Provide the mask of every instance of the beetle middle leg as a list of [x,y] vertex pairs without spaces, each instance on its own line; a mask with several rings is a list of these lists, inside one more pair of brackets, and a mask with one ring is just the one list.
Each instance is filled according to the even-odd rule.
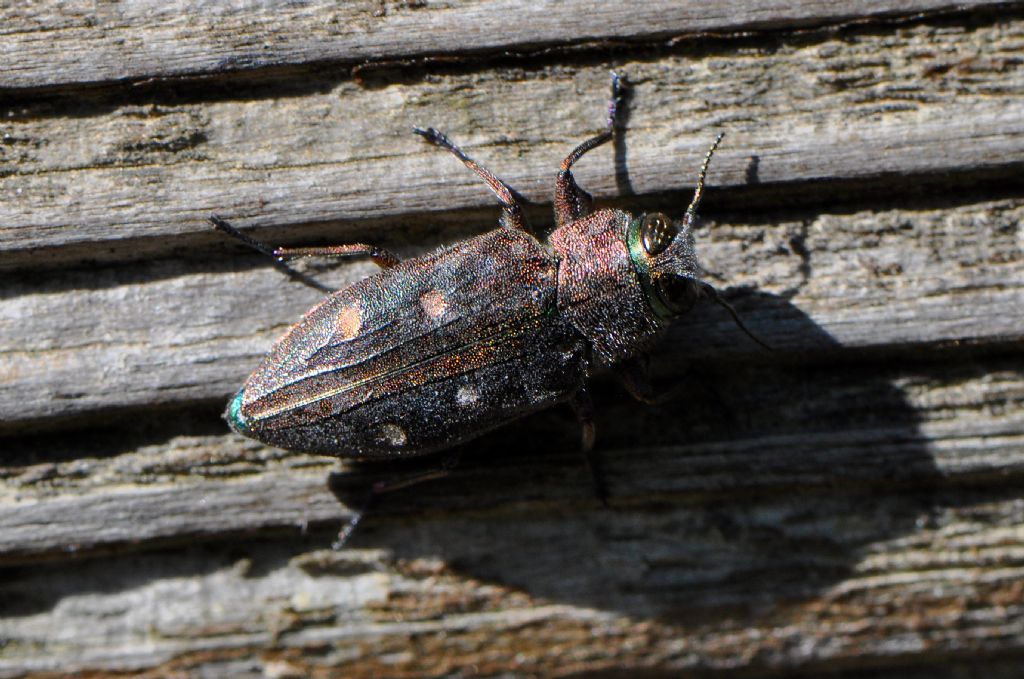
[[523,209],[524,199],[506,183],[491,172],[477,163],[439,131],[434,128],[422,128],[414,127],[413,132],[423,137],[433,144],[448,151],[462,161],[464,165],[481,177],[497,197],[502,206],[501,226],[532,232]]
[[608,507],[608,497],[607,488],[599,467],[593,453],[595,438],[595,428],[593,420],[594,412],[593,402],[585,386],[581,386],[571,399],[570,403],[581,425],[581,450],[592,478],[595,494],[603,506]]
[[[739,426],[734,413],[714,385],[717,380],[709,379],[705,371],[689,365],[675,386],[656,392],[650,381],[648,361],[648,356],[642,355],[621,362],[613,366],[612,370],[628,393],[638,401],[650,405],[665,405],[686,395],[701,402],[708,403],[715,413],[721,414],[731,428]],[[699,399],[694,393],[699,391]]]
[[586,216],[592,211],[593,197],[577,185],[570,169],[585,153],[608,142],[613,138],[623,98],[624,87],[622,78],[619,74],[612,72],[611,96],[608,107],[608,117],[605,131],[585,141],[575,148],[564,160],[556,180],[554,204],[556,229]]

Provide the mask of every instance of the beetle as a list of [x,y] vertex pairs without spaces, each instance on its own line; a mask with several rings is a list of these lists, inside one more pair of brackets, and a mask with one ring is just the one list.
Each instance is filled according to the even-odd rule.
[[[282,448],[360,459],[390,459],[427,454],[453,446],[530,413],[569,401],[582,424],[582,449],[589,462],[594,440],[593,410],[585,386],[592,369],[605,366],[619,375],[630,393],[642,401],[656,402],[643,369],[643,356],[669,324],[705,297],[725,307],[742,330],[760,343],[742,324],[735,312],[700,275],[692,231],[710,160],[723,135],[719,135],[703,160],[692,201],[679,221],[657,212],[637,216],[618,209],[593,210],[592,196],[578,186],[570,170],[584,154],[614,138],[623,92],[622,79],[614,73],[606,130],[580,144],[564,160],[555,180],[553,232],[543,241],[531,230],[519,194],[432,127],[413,132],[458,158],[488,185],[501,204],[499,228],[408,261],[368,243],[318,248],[281,248],[271,252],[279,260],[310,256],[369,256],[382,271],[327,296],[281,338],[229,404],[225,417],[234,431]],[[214,216],[214,225],[264,251],[270,250]],[[598,496],[604,499],[603,485],[594,474]]]

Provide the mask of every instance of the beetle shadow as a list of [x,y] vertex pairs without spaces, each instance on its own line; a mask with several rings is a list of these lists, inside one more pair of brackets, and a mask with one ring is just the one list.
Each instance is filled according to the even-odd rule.
[[[700,369],[685,376],[691,386],[680,399],[653,408],[635,402],[611,379],[594,380],[598,434],[597,453],[611,494],[611,507],[603,510],[596,501],[578,451],[579,428],[571,414],[557,408],[522,420],[467,444],[462,463],[451,476],[387,498],[384,507],[365,521],[349,546],[386,548],[398,561],[440,557],[458,574],[526,593],[535,598],[678,623],[707,624],[718,617],[760,613],[808,601],[847,577],[881,544],[911,533],[934,514],[939,473],[920,430],[920,418],[896,382],[907,373],[898,362],[861,356],[851,361],[832,337],[788,301],[775,295],[755,294],[733,300],[754,332],[766,337],[799,337],[797,351],[782,354],[728,353],[748,340],[716,309],[700,308],[671,332],[654,360],[654,370],[682,375],[671,367],[687,356]],[[338,474],[332,484],[343,503],[353,507],[353,494],[367,476]]]

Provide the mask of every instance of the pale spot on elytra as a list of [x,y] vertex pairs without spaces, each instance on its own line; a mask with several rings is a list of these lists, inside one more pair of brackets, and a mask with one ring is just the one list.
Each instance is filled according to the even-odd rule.
[[385,444],[395,447],[400,447],[405,445],[408,439],[406,431],[401,427],[395,424],[387,423],[380,426],[378,430],[378,440]]
[[456,400],[459,405],[467,406],[476,403],[479,399],[479,393],[475,387],[468,385],[462,385],[457,391],[456,396]]
[[437,290],[430,290],[420,295],[420,303],[427,316],[433,319],[437,319],[441,317],[447,309],[447,304],[443,294]]
[[361,315],[359,305],[353,305],[347,307],[340,312],[337,318],[336,325],[338,339],[345,340],[355,337],[359,332],[361,327]]

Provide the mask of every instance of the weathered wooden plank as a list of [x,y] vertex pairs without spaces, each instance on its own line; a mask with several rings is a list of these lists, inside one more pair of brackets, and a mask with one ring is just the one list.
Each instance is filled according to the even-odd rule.
[[[3,266],[86,257],[136,256],[147,242],[206,245],[213,241],[205,220],[211,211],[261,226],[385,218],[384,228],[405,233],[439,213],[493,205],[485,188],[465,169],[407,133],[412,124],[440,126],[534,200],[549,201],[553,171],[569,148],[601,125],[609,63],[568,70],[558,67],[436,76],[425,82],[368,90],[350,82],[314,80],[290,97],[174,103],[116,104],[83,116],[73,107],[56,116],[51,104],[22,107],[0,123],[8,141],[0,178],[0,249]],[[987,170],[1014,174],[1024,151],[1024,70],[1021,66],[1024,20],[1012,16],[978,26],[920,26],[884,33],[866,31],[799,41],[780,39],[767,49],[691,52],[615,62],[635,83],[632,111],[618,161],[627,174],[615,179],[611,149],[601,149],[579,166],[580,179],[600,196],[631,191],[644,194],[686,189],[693,180],[694,166],[717,129],[729,134],[713,166],[711,183],[725,187],[818,180],[860,180],[954,172],[960,175]],[[516,162],[486,146],[513,147]]]
[[747,670],[749,675],[790,670],[830,670],[849,664],[862,668],[1021,651],[1024,644],[1024,607],[1021,602],[1024,506],[1016,492],[945,491],[884,496],[837,493],[827,497],[761,498],[713,506],[659,508],[656,520],[641,528],[611,511],[585,518],[524,511],[523,530],[476,517],[428,518],[373,531],[375,549],[329,553],[295,542],[232,544],[49,566],[9,572],[0,585],[9,613],[0,622],[5,641],[0,673],[143,670],[165,674],[214,673],[249,667],[249,672],[296,676],[336,673],[347,677],[526,674],[548,675],[551,668],[574,675],[603,671]]
[[319,1],[285,5],[257,2],[221,4],[140,0],[112,4],[67,0],[56,3],[10,4],[0,9],[0,57],[6,66],[0,74],[0,88],[33,88],[213,73],[328,62],[354,63],[373,60],[532,50],[553,46],[612,40],[642,41],[711,31],[720,32],[813,25],[877,17],[1019,4],[978,0],[860,0],[838,4],[821,0],[708,3],[667,0],[598,4],[576,0],[554,3],[523,0],[445,3],[356,2],[338,3]]
[[[597,510],[575,450],[575,431],[544,438],[551,422],[528,420],[516,436],[490,435],[455,476],[388,500],[344,553],[324,552],[331,533],[318,529],[306,538],[228,539],[233,534],[286,529],[302,533],[307,523],[340,519],[347,512],[324,488],[324,458],[275,452],[233,436],[179,438],[114,456],[7,468],[0,504],[0,548],[5,560],[116,546],[141,553],[6,569],[0,583],[1,673],[87,670],[223,671],[256,665],[263,671],[333,671],[355,677],[403,672],[415,677],[485,666],[487,673],[540,671],[563,643],[575,649],[557,665],[581,673],[614,668],[674,673],[685,669],[770,671],[831,669],[851,662],[862,668],[1024,650],[1020,563],[1024,555],[1024,507],[1018,487],[1024,468],[1024,373],[1013,355],[956,366],[945,361],[906,367],[728,367],[714,383],[731,416],[708,417],[722,406],[691,394],[685,402],[653,409],[618,402],[605,412],[602,454],[614,498],[612,510]],[[146,547],[185,540],[193,547],[147,553]],[[365,472],[339,485],[351,491],[373,478]],[[524,439],[538,442],[529,453],[515,450]]]
[[[755,286],[762,292],[754,299],[737,299],[747,323],[781,352],[834,352],[836,347],[873,348],[952,342],[991,343],[1024,338],[1024,250],[1019,236],[1024,217],[1024,202],[1014,199],[938,208],[923,207],[837,214],[800,213],[767,225],[734,217],[698,232],[700,251],[713,283],[723,288]],[[238,387],[278,336],[321,296],[315,291],[288,282],[271,267],[232,271],[237,262],[255,262],[257,257],[232,260],[122,264],[30,276],[13,272],[2,279],[6,296],[0,303],[0,418],[8,428],[22,422],[115,409],[222,399]],[[677,373],[689,358],[762,355],[718,308],[701,308],[679,323],[658,351]],[[330,280],[339,285],[374,270],[369,264],[356,264]]]
[[[321,5],[198,7],[185,19],[180,2],[154,8],[140,1],[87,8],[76,1],[1,10],[0,51],[12,34],[57,51],[77,39],[95,79],[156,77],[140,86],[87,87],[76,64],[59,73],[64,55],[34,71],[46,91],[14,90],[0,122],[0,420],[6,425],[0,451],[0,677],[139,671],[152,676],[680,676],[772,677],[843,672],[843,677],[1016,677],[1024,650],[1024,376],[1019,355],[1024,332],[1024,203],[1019,188],[1024,49],[1024,7],[852,28],[679,41],[670,14],[615,35],[638,42],[600,63],[562,49],[617,37],[578,31],[543,54],[484,63],[469,52],[534,49],[517,25],[482,47],[464,30],[456,64],[397,82],[354,80],[345,40],[307,23],[323,17]],[[660,408],[635,404],[611,381],[595,378],[599,457],[611,487],[612,509],[599,510],[578,453],[578,426],[567,408],[551,410],[476,441],[452,477],[386,498],[343,554],[322,551],[373,480],[397,473],[267,448],[227,433],[216,412],[275,336],[318,298],[209,232],[201,220],[213,209],[272,239],[374,239],[410,255],[471,230],[458,220],[496,213],[482,185],[406,133],[409,124],[437,124],[535,199],[547,200],[552,172],[568,148],[599,126],[610,67],[625,69],[637,84],[625,138],[580,165],[581,181],[602,196],[640,194],[644,207],[682,208],[696,163],[715,129],[729,133],[704,211],[712,220],[698,235],[704,262],[752,327],[780,349],[772,356],[755,350],[717,309],[703,309],[672,332],[654,362],[663,383],[675,383],[695,363],[684,397]],[[420,53],[485,5],[415,6],[387,4],[370,60]],[[839,21],[823,3],[697,8],[697,20],[742,22],[768,7],[781,28]],[[402,52],[389,32],[420,15],[441,24]],[[916,3],[847,3],[842,12],[942,10]],[[362,263],[323,274],[335,285],[373,270]],[[282,48],[231,42],[255,36],[280,35]],[[578,13],[542,27],[555,33],[589,18]],[[590,24],[605,31],[609,6],[591,7]],[[159,73],[113,76],[147,60]],[[78,12],[99,21],[96,31],[74,23]],[[137,41],[165,50],[162,67]],[[129,58],[103,46],[120,35]],[[327,70],[309,62],[326,45]],[[222,58],[211,67],[188,52]],[[922,179],[947,196],[921,191]]]
[[[660,515],[649,510],[652,503],[685,503],[707,508],[741,501],[754,495],[788,497],[796,487],[809,494],[871,487],[881,497],[907,487],[1024,479],[1024,372],[1012,357],[991,359],[966,367],[942,362],[904,369],[828,368],[814,365],[779,368],[726,366],[706,374],[685,397],[658,409],[621,400],[618,390],[598,389],[600,455],[617,515],[644,528],[660,524]],[[326,476],[337,464],[333,459],[280,452],[233,435],[178,436],[111,457],[92,451],[90,458],[7,466],[0,494],[0,563],[56,554],[154,542],[343,521],[350,511],[327,489]],[[508,528],[556,505],[559,516],[590,515],[593,493],[576,450],[576,425],[567,410],[523,421],[467,446],[467,459],[452,479],[420,487],[387,503],[383,511],[408,517],[444,513],[474,518],[486,507],[483,524]],[[345,470],[333,483],[343,502],[360,504],[370,481],[399,471],[370,468]]]

